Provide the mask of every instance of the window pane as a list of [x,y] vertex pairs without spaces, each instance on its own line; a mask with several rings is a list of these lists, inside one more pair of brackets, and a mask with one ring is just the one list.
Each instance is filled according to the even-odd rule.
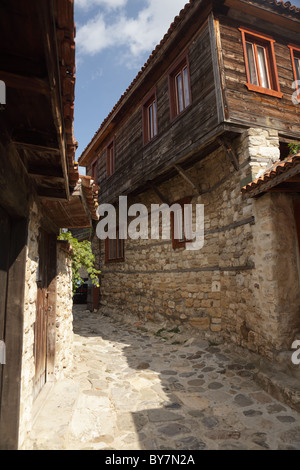
[[259,85],[257,75],[255,60],[253,44],[248,42],[246,42],[247,55],[248,63],[250,78],[250,82],[255,85]]
[[153,110],[153,136],[156,136],[157,134],[157,120],[156,105],[156,101],[154,101],[153,104],[152,108]]
[[182,112],[184,108],[183,97],[182,78],[182,77],[181,73],[176,76],[176,91],[177,97],[176,95],[177,101],[177,111],[178,113]]
[[259,71],[261,80],[261,86],[265,88],[270,88],[267,66],[266,57],[266,53],[265,48],[261,46],[257,46],[257,51],[259,67]]
[[294,58],[295,65],[296,75],[297,80],[300,80],[300,59],[296,57],[297,58]]
[[148,109],[148,132],[149,140],[153,138],[153,108],[152,104],[151,104]]
[[184,93],[185,107],[187,107],[190,103],[189,85],[188,74],[188,70],[186,66],[183,71],[184,89]]

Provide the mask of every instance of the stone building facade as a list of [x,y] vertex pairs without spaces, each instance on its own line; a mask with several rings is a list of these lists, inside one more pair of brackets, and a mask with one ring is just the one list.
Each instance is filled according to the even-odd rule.
[[[147,207],[149,220],[151,205],[165,203],[170,206],[179,201],[204,205],[204,246],[198,251],[187,250],[183,243],[172,240],[150,239],[102,241],[100,258],[101,280],[100,312],[113,313],[146,321],[170,321],[243,346],[272,360],[279,360],[290,347],[300,328],[300,303],[297,225],[299,217],[294,210],[300,188],[294,186],[270,188],[256,199],[244,188],[288,157],[289,143],[300,140],[300,106],[292,102],[293,84],[296,79],[294,61],[300,49],[300,9],[281,2],[257,0],[251,1],[231,0],[207,2],[191,0],[178,15],[139,73],[103,122],[78,161],[100,186],[99,203],[110,203],[119,211],[119,196],[127,196],[128,207],[137,202]],[[264,83],[253,78],[255,70],[263,73],[255,52],[258,46],[263,49],[268,76]],[[100,242],[95,238],[95,247]]]
[[[102,264],[100,312],[114,313],[147,321],[163,322],[167,320],[176,325],[184,325],[204,331],[206,335],[213,337],[217,334],[236,344],[244,346],[273,360],[280,351],[289,349],[295,335],[300,329],[299,305],[300,295],[299,287],[297,235],[292,204],[293,196],[281,194],[271,194],[259,200],[248,198],[241,193],[241,185],[250,175],[253,180],[280,157],[278,131],[254,128],[246,131],[234,141],[234,148],[239,157],[240,169],[236,171],[223,149],[219,149],[187,172],[194,181],[204,181],[202,195],[192,195],[191,204],[204,204],[204,247],[198,251],[189,251],[184,248],[173,249],[171,240],[150,240],[134,240],[127,239],[125,243],[125,262],[105,264],[105,242],[100,243]],[[160,185],[160,191],[174,201],[191,195],[191,186],[178,176]],[[129,198],[128,205],[141,202],[150,210],[151,204],[161,203],[152,191],[146,191],[137,197]]]

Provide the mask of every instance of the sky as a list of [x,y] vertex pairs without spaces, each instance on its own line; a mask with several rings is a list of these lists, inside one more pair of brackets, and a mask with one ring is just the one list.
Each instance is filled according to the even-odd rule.
[[[74,135],[79,144],[76,154],[76,161],[92,138],[102,122],[107,116],[136,76],[155,47],[163,37],[170,25],[188,0],[75,0],[76,46],[76,77]],[[80,168],[80,173],[85,174],[84,169]]]
[[[142,67],[155,47],[163,37],[170,25],[188,0],[74,0],[75,6],[76,40],[76,77],[74,135],[79,144],[76,154],[76,161],[92,138],[100,125],[110,112]],[[300,0],[295,0],[291,3],[300,7]],[[80,173],[85,175],[85,169],[80,168]]]

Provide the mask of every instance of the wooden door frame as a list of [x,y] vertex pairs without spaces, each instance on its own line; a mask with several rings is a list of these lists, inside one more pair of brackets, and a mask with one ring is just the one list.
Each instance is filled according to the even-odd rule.
[[[41,286],[42,294],[40,295],[45,296],[46,302],[44,306],[45,310],[44,312],[46,324],[45,339],[45,383],[38,391],[34,391],[34,400],[36,399],[45,384],[54,380],[55,355],[56,337],[56,311],[57,289],[57,235],[46,231],[42,226],[40,229],[40,236],[45,238],[39,250],[40,261],[39,259],[40,269],[43,268],[43,273],[41,273],[43,285]],[[36,341],[34,344],[34,348],[36,351]]]
[[[25,281],[27,248],[28,224],[28,219],[24,219],[12,220],[11,231],[9,257],[8,280],[6,302],[5,336],[6,352],[6,363],[3,369],[3,380],[0,398],[0,450],[18,450],[20,409],[22,356],[23,345],[24,313]],[[0,247],[0,249],[5,249],[5,247]]]

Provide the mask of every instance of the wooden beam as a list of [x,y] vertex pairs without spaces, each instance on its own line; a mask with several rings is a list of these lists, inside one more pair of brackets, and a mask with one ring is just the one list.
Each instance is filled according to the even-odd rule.
[[285,181],[288,183],[293,182],[300,182],[300,175],[296,175],[292,177]]
[[284,184],[279,184],[279,185],[274,187],[267,190],[269,192],[300,192],[300,184],[294,183],[282,183]]
[[60,150],[58,148],[50,147],[45,146],[32,143],[24,142],[13,140],[12,142],[17,148],[28,149],[33,151],[37,153],[45,153],[60,154]]
[[0,69],[0,80],[4,81],[6,86],[12,88],[25,90],[33,92],[38,94],[49,95],[50,93],[50,88],[49,84],[46,80],[34,77],[30,77],[16,74],[7,72]]
[[173,166],[178,172],[182,177],[184,179],[188,182],[199,195],[201,194],[200,188],[199,187],[187,173],[178,165],[174,164]]
[[29,175],[37,178],[48,177],[46,178],[51,178],[59,180],[59,181],[64,180],[64,178],[62,174],[61,169],[56,169],[52,167],[53,166],[49,167],[43,166],[45,167],[29,167],[27,171]]
[[153,190],[164,204],[170,205],[168,199],[162,194],[158,188],[152,181],[147,181],[148,184]]
[[224,149],[228,155],[236,171],[240,170],[239,169],[239,162],[234,150],[232,150],[232,147],[224,137],[218,137],[217,140],[220,146],[224,148]]
[[58,48],[56,31],[55,14],[52,2],[36,2],[36,4],[43,33],[44,46],[49,79],[50,89],[51,90],[50,97],[52,107],[54,122],[56,128],[61,158],[61,162],[65,183],[65,189],[68,201],[70,197],[69,179],[68,174],[67,152],[64,125],[64,114],[61,92],[62,92],[60,80],[60,68],[58,54]]
[[55,201],[53,200],[61,201],[65,201],[68,199],[66,194],[64,190],[55,189],[47,188],[38,188],[37,190],[39,198],[43,199],[44,200],[48,200]]

